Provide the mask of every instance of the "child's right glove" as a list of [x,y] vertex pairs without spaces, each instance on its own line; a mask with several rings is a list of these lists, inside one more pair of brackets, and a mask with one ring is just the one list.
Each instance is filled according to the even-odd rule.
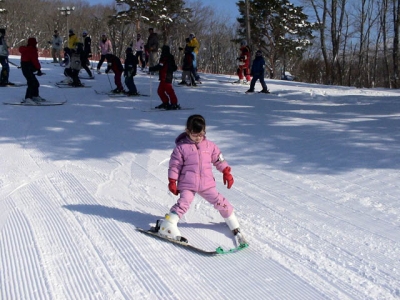
[[175,195],[178,195],[179,194],[179,190],[178,192],[177,187],[176,180],[174,179],[169,178],[169,186],[168,184],[169,191]]
[[231,168],[230,167],[226,167],[223,171],[223,181],[224,185],[227,184],[227,188],[230,189],[234,182],[233,176],[230,174],[231,170]]

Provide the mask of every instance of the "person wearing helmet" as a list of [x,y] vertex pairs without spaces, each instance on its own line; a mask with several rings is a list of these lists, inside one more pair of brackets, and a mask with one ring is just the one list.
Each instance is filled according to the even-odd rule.
[[40,76],[45,74],[41,72],[41,66],[38,58],[37,39],[32,37],[29,38],[26,46],[20,46],[19,51],[21,54],[21,68],[23,75],[27,81],[27,87],[25,95],[25,99],[21,103],[32,105],[39,105],[42,101],[47,101],[39,96],[39,88],[40,84],[35,75]]
[[250,85],[250,89],[245,93],[253,93],[254,91],[255,84],[259,79],[263,89],[259,92],[262,93],[269,93],[269,91],[266,84],[264,79],[265,71],[265,61],[262,55],[262,51],[257,49],[255,58],[252,64],[251,72],[251,76],[253,76]]
[[134,82],[134,76],[136,75],[137,71],[138,58],[133,54],[133,50],[130,46],[125,50],[126,56],[124,64],[124,70],[125,84],[128,89],[127,93],[125,93],[129,96],[139,96],[136,86]]

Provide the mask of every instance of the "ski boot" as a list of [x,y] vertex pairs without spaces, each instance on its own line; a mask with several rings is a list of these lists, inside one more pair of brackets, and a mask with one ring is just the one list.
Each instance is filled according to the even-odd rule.
[[163,220],[157,220],[156,228],[155,229],[157,233],[161,236],[171,239],[184,242],[187,241],[186,239],[181,237],[181,234],[178,228],[177,229],[177,224],[179,220],[179,216],[175,213],[173,212],[169,212],[171,213],[165,215],[165,219]]
[[248,246],[248,244],[244,236],[241,232],[239,227],[239,223],[233,211],[232,213],[228,218],[224,218],[225,221],[230,229],[234,235],[239,246],[240,247],[244,248]]
[[171,110],[180,110],[181,108],[179,104],[171,104],[168,109]]
[[168,110],[169,108],[169,104],[167,103],[163,103],[155,107],[155,109],[163,109]]

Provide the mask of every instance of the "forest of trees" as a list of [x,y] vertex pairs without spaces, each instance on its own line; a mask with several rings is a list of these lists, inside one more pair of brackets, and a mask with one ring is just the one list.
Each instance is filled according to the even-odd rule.
[[[6,28],[8,45],[15,50],[32,35],[38,39],[40,49],[48,49],[54,29],[58,29],[65,40],[69,29],[73,29],[79,37],[84,29],[92,36],[93,54],[98,52],[97,45],[102,33],[106,33],[113,44],[115,54],[123,59],[125,49],[139,32],[146,40],[149,27],[154,27],[160,38],[160,45],[167,43],[179,62],[183,54],[177,49],[185,44],[185,39],[192,31],[201,43],[198,65],[200,71],[214,73],[235,74],[240,41],[246,38],[254,53],[256,49],[262,49],[267,63],[266,72],[270,78],[281,78],[285,71],[296,76],[296,80],[305,82],[362,87],[375,87],[396,88],[400,87],[399,53],[400,9],[400,0],[297,0],[299,7],[285,0],[240,0],[236,3],[240,17],[236,20],[224,12],[215,11],[213,7],[205,5],[200,1],[166,0],[117,0],[109,5],[91,5],[83,0],[0,0],[0,27]],[[59,8],[68,6],[75,8],[68,16],[62,15]]]

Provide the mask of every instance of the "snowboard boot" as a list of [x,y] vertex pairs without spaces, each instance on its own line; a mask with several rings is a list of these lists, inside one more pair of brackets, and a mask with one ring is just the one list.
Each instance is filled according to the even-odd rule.
[[160,222],[160,224],[158,221],[157,227],[159,226],[158,230],[158,234],[165,237],[175,240],[181,241],[181,234],[177,226],[178,220],[179,222],[179,217],[176,213],[170,212],[170,213],[165,215],[165,219]]
[[239,223],[233,211],[232,213],[228,218],[224,218],[225,221],[230,229],[234,235],[239,245],[240,246],[244,246],[248,244],[244,236],[241,232],[239,227]]
[[268,89],[264,89],[260,91],[260,93],[264,93],[269,94],[270,93]]

